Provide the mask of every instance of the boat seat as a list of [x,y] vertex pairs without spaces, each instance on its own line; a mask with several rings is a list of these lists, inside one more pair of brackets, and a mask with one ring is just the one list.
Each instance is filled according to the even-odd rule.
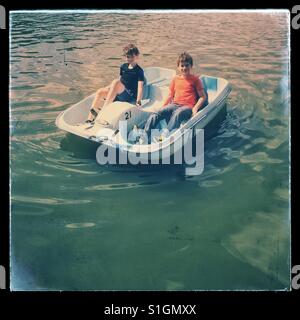
[[149,67],[144,69],[144,75],[147,83],[150,84],[156,84],[161,86],[162,84],[160,83],[166,80],[168,84],[169,82],[170,84],[170,80],[175,76],[176,72],[177,71],[169,69],[157,67]]
[[114,129],[119,129],[119,121],[127,121],[127,127],[130,131],[133,127],[135,125],[139,126],[147,120],[151,113],[148,112],[132,104],[124,102],[115,102],[112,104],[110,104],[103,108],[102,109],[95,120],[95,123],[99,124],[105,127],[108,127]]
[[127,120],[127,126],[128,130],[132,129],[135,124],[139,127],[143,124],[152,113],[158,111],[161,107],[167,96],[169,91],[168,87],[162,87],[151,84],[145,86],[148,92],[144,92],[143,99],[145,103],[144,103],[142,107],[137,107],[136,105],[124,102],[117,101],[102,108],[94,122],[105,127],[109,127],[113,129],[119,129],[119,121],[123,121]]
[[176,71],[174,70],[164,68],[156,67],[149,67],[144,69],[145,84],[144,85],[143,99],[151,99],[151,95],[153,95],[152,91],[153,87],[161,87],[166,86],[168,87],[171,80],[176,74]]
[[169,88],[166,86],[160,87],[153,85],[152,84],[149,88],[148,98],[151,100],[144,106],[143,111],[150,112],[150,113],[155,112],[156,112],[161,109],[162,106],[169,93]]

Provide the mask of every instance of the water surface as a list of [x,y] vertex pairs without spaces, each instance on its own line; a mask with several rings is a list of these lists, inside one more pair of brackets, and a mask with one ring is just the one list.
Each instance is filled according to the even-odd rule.
[[[11,13],[11,54],[10,58],[11,78],[11,231],[12,289],[17,290],[171,290],[244,289],[248,290],[283,289],[289,287],[290,231],[289,202],[289,155],[288,18],[287,14],[237,13],[124,14],[114,13],[45,13]],[[96,163],[94,146],[60,130],[55,125],[55,119],[60,112],[108,83],[118,75],[123,45],[133,41],[142,53],[139,64],[143,67],[154,66],[175,68],[178,53],[187,49],[194,58],[194,73],[224,77],[230,81],[233,89],[228,101],[228,114],[216,136],[206,144],[205,169],[202,175],[188,178],[179,170],[167,166],[161,170],[146,168],[138,170],[126,167],[101,167]]]

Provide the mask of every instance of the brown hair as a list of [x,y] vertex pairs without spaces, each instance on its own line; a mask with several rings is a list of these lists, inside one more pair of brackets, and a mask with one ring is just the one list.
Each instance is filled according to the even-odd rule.
[[184,52],[180,54],[177,60],[177,66],[179,66],[179,64],[183,62],[186,63],[191,64],[189,65],[193,66],[193,60],[190,54],[186,52]]
[[123,55],[126,56],[131,55],[129,56],[135,55],[139,55],[139,53],[140,53],[138,49],[135,45],[131,44],[126,45],[123,49]]

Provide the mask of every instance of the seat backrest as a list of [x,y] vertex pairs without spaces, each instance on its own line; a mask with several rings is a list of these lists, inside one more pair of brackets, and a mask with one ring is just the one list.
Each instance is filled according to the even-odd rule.
[[142,99],[150,99],[150,94],[151,86],[153,85],[149,84],[145,84],[143,88],[143,95]]
[[167,98],[169,92],[169,88],[165,86],[162,87],[154,86],[155,85],[151,86],[149,94],[151,95],[149,96],[151,100],[156,101],[162,102],[163,101]]
[[205,90],[208,91],[217,91],[218,89],[218,79],[214,77],[204,76],[203,76],[199,79],[201,79]]
[[149,67],[144,69],[144,73],[145,79],[147,84],[158,84],[163,81],[167,81],[170,82],[172,78],[176,75],[176,71],[175,70],[157,67]]
[[176,71],[175,70],[157,67],[149,67],[144,69],[145,82],[143,90],[143,99],[152,99],[153,93],[152,94],[153,87],[160,86],[158,87],[164,86],[168,86],[171,81],[172,78],[176,75]]

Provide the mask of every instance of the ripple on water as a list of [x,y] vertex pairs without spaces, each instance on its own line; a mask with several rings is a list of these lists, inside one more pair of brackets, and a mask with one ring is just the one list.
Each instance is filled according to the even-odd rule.
[[92,200],[82,199],[65,199],[50,197],[52,198],[40,198],[27,196],[23,196],[13,195],[11,199],[13,203],[14,202],[36,203],[43,204],[53,205],[78,204],[84,204],[92,202],[90,201]]
[[202,187],[206,188],[215,187],[220,185],[224,182],[221,180],[206,180],[208,181],[199,182],[199,186]]
[[282,200],[289,201],[290,199],[290,193],[289,189],[283,188],[276,188],[274,192],[275,196]]
[[63,170],[61,171],[77,173],[81,174],[94,176],[99,175],[99,172],[97,171],[89,171],[76,169],[65,165],[64,166],[57,164],[57,160],[54,161],[55,164],[52,164],[39,161],[35,161],[35,163],[41,166],[42,166],[58,170]]
[[87,228],[93,227],[97,224],[90,222],[83,222],[81,223],[73,223],[65,225],[66,228],[74,229]]
[[239,150],[232,150],[231,148],[227,147],[225,148],[220,148],[220,153],[222,153],[226,154],[226,159],[240,158],[243,154],[243,151]]
[[183,290],[184,288],[184,284],[182,282],[178,281],[170,280],[166,280],[165,283],[165,290],[169,291],[178,290]]
[[47,106],[51,105],[51,101],[47,100],[38,100],[40,101],[34,100],[36,101],[29,101],[15,102],[11,102],[11,108],[12,110],[19,107],[23,107],[38,106]]
[[274,139],[270,140],[266,143],[266,147],[270,149],[276,149],[280,146],[285,142],[287,141],[286,136],[279,136]]
[[17,90],[24,91],[34,89],[41,88],[45,86],[43,85],[21,85],[17,86],[11,86],[10,89],[12,91]]
[[264,163],[268,164],[281,163],[284,161],[280,159],[270,158],[269,155],[265,152],[258,152],[249,155],[245,155],[240,158],[240,162],[243,163],[251,164],[252,163]]
[[119,190],[128,189],[145,187],[160,184],[161,182],[159,181],[150,181],[146,182],[142,182],[138,183],[137,182],[118,184],[104,184],[85,187],[85,190],[94,191],[104,191]]
[[53,211],[53,209],[44,205],[42,206],[34,205],[33,203],[32,205],[25,203],[20,204],[22,205],[16,205],[13,201],[12,203],[12,213],[13,215],[30,216],[41,216],[51,214]]
[[237,164],[235,163],[230,163],[232,164],[228,164],[228,165],[221,168],[216,167],[213,165],[209,165],[211,164],[206,165],[205,169],[200,178],[204,180],[208,178],[215,177],[219,176],[232,170],[236,167]]

